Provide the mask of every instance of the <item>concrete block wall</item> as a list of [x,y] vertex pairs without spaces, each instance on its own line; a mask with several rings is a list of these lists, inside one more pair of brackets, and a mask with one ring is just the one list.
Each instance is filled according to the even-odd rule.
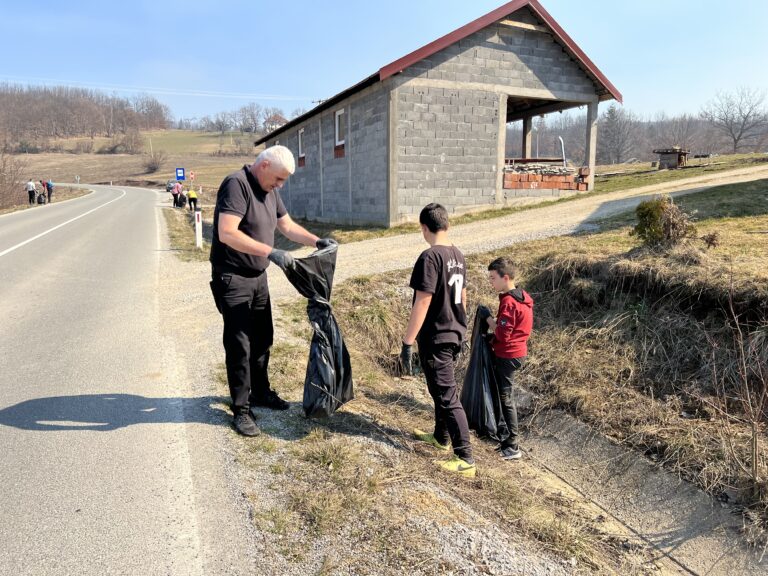
[[406,85],[397,87],[397,123],[395,144],[397,153],[397,208],[399,221],[416,219],[421,208],[429,202],[440,202],[451,212],[461,212],[476,206],[491,206],[495,204],[498,161],[499,94],[485,91]]
[[319,123],[310,121],[295,129],[281,135],[275,140],[268,142],[267,146],[274,145],[276,141],[290,149],[298,162],[298,128],[304,128],[303,144],[305,153],[305,166],[301,168],[297,167],[294,175],[290,177],[281,192],[286,208],[293,217],[315,219],[321,212],[321,197],[319,192],[320,174],[319,139]]
[[[294,217],[343,224],[388,224],[388,149],[387,142],[389,115],[389,92],[380,83],[360,92],[268,141],[267,147],[277,142],[290,148],[298,161],[298,130],[304,128],[303,144],[305,153],[305,166],[299,167],[283,188],[282,195],[287,208]],[[343,158],[334,158],[335,138],[335,111],[345,108],[347,131],[345,138],[345,154]]]
[[[561,95],[582,95],[586,98],[596,95],[596,85],[553,38],[550,34],[496,24],[479,31],[406,69],[403,73],[404,77],[464,83],[498,84],[507,87],[510,95],[515,95],[515,88],[525,91],[538,91],[542,94]],[[530,24],[541,24],[527,8],[514,13],[509,19]]]

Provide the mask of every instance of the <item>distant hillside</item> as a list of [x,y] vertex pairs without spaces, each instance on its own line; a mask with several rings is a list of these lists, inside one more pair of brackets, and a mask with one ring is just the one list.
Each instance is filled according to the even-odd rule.
[[90,137],[103,136],[110,138],[143,130],[168,128],[172,121],[170,109],[152,96],[144,95],[128,99],[105,94],[94,90],[66,87],[26,87],[9,84],[0,84],[0,147],[4,150],[14,152],[36,152],[50,149],[50,139],[84,136]]

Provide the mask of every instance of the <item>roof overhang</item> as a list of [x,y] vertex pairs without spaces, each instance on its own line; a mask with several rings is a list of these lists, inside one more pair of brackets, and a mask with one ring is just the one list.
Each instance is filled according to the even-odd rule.
[[[621,94],[537,0],[513,0],[487,14],[383,67],[377,72],[351,87],[323,102],[314,108],[255,141],[255,145],[259,145],[300,124],[317,114],[335,105],[367,87],[390,78],[423,59],[432,55],[526,7],[530,9],[551,31],[556,40],[590,77],[598,86],[598,97],[600,101],[613,99],[622,104],[623,98]],[[570,108],[580,104],[565,103],[559,106],[555,104],[541,108],[539,114]]]

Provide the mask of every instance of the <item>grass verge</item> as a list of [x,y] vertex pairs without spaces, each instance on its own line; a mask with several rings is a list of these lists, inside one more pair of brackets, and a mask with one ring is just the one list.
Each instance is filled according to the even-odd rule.
[[162,208],[166,223],[171,248],[182,261],[191,262],[199,262],[208,261],[210,253],[210,243],[204,239],[202,249],[197,248],[195,244],[194,229],[194,214],[188,210],[171,208]]
[[[55,188],[53,198],[52,204],[84,196],[90,193],[90,190],[86,188],[73,188],[60,186]],[[26,192],[23,192],[25,202],[12,206],[0,209],[0,214],[4,214],[32,208],[38,208],[43,207],[38,205],[30,206],[26,201]]]

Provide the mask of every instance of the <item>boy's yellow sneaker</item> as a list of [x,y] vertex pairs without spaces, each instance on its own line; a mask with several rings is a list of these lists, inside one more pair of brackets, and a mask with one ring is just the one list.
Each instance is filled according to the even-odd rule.
[[476,477],[476,465],[468,463],[462,459],[455,455],[452,458],[446,461],[436,461],[435,463],[439,465],[444,470],[458,474],[465,477]]
[[427,443],[440,450],[444,451],[448,451],[451,446],[442,444],[436,439],[432,433],[428,433],[419,429],[414,429],[413,434],[416,439],[423,442]]

